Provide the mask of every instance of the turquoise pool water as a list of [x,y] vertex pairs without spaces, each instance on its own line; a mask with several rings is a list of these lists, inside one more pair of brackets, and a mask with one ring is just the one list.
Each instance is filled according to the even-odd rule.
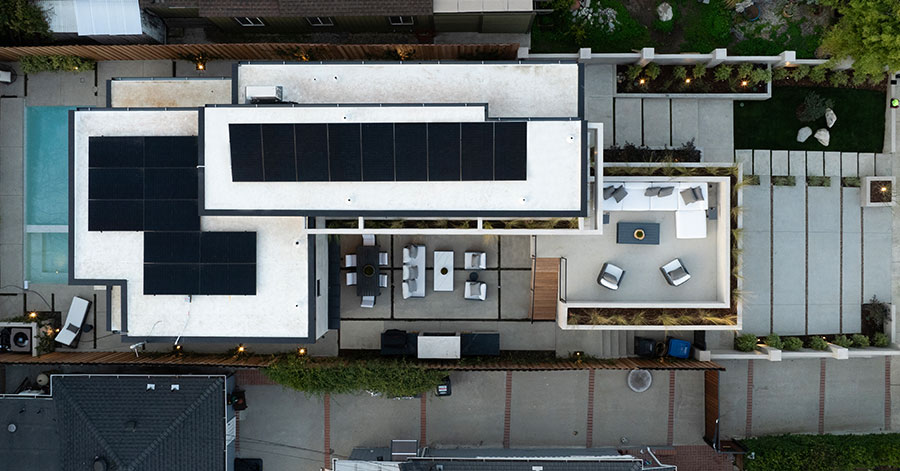
[[67,284],[68,236],[68,112],[71,107],[27,107],[25,119],[25,251],[26,277],[32,283]]

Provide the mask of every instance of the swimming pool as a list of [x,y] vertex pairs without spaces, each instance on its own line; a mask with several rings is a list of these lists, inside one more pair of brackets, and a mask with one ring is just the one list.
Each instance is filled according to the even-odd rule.
[[30,283],[66,284],[68,279],[68,114],[72,107],[49,107],[34,106],[26,108],[25,123],[25,257],[26,277]]

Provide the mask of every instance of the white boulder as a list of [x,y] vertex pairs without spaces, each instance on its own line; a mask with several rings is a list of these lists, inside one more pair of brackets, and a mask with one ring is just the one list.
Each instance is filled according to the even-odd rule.
[[816,131],[814,136],[817,141],[824,146],[828,146],[830,141],[830,134],[828,130],[823,128]]
[[657,8],[657,13],[660,21],[664,22],[672,20],[674,15],[673,9],[671,5],[666,2],[662,2]]
[[832,109],[828,108],[827,108],[825,112],[825,116],[827,127],[830,128],[833,126],[837,119],[836,115]]
[[809,127],[803,127],[798,131],[797,138],[797,142],[801,143],[806,141],[813,133],[812,129]]

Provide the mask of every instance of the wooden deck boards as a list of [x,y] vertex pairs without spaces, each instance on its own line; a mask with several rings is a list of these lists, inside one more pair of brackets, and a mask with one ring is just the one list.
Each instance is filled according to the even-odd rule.
[[559,293],[560,258],[534,258],[532,266],[532,284],[534,291],[532,305],[532,320],[555,320],[556,316]]

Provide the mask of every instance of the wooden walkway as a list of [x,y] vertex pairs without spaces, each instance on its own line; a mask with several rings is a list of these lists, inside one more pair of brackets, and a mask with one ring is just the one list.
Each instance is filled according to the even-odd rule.
[[533,320],[555,320],[559,295],[560,258],[534,258],[532,264],[532,278],[533,294],[531,314]]

